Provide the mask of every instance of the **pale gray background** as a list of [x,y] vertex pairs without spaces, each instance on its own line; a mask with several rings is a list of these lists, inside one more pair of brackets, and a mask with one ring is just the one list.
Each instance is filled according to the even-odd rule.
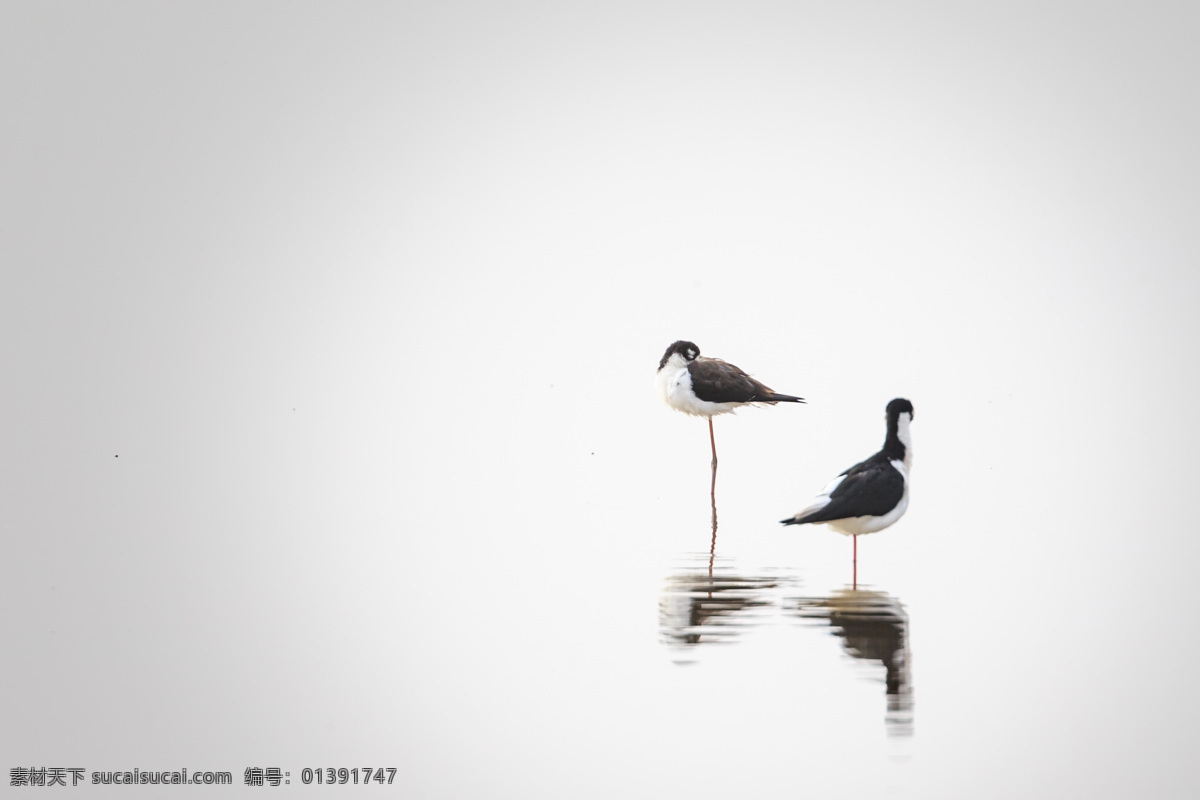
[[[292,771],[291,794],[435,797],[905,797],[1195,796],[1197,612],[1197,357],[1200,13],[1189,3],[11,3],[0,3],[0,303],[3,769],[42,766],[233,771],[264,765]],[[901,394],[916,405],[913,505],[899,525],[860,542],[860,577],[903,601],[910,615],[915,693],[914,735],[886,736],[881,678],[841,652],[835,639],[774,614],[686,667],[661,640],[658,604],[665,579],[708,544],[708,442],[704,422],[668,412],[651,392],[662,349],[681,336],[811,403],[719,418],[721,564],[745,574],[776,570],[818,595],[848,580],[849,542],[827,531],[777,526],[832,475],[879,447],[884,403]],[[394,788],[298,787],[302,767],[397,766]],[[218,789],[87,788],[79,796],[226,795]]]

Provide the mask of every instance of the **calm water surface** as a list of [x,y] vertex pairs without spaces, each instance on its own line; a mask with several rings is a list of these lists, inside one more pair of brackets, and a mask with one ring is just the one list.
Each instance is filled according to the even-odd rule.
[[810,596],[802,594],[803,581],[796,575],[784,572],[755,576],[739,574],[731,564],[715,564],[699,553],[690,568],[682,562],[680,571],[668,576],[660,601],[662,641],[671,651],[675,664],[695,664],[704,656],[701,646],[732,645],[761,625],[785,625],[796,629],[797,642],[793,656],[800,659],[807,648],[823,646],[821,642],[804,642],[828,634],[838,640],[847,655],[875,668],[869,678],[882,685],[886,699],[885,722],[890,735],[912,735],[913,703],[911,656],[908,640],[909,618],[900,600],[868,586],[847,586],[828,595]]

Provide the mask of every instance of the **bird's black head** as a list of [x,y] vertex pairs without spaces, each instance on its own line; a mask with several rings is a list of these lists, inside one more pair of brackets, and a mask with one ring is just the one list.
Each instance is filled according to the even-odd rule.
[[699,355],[699,348],[692,342],[683,340],[679,340],[669,346],[660,361],[659,368],[661,370],[673,354],[679,354],[688,362],[694,361]]
[[910,419],[914,418],[913,405],[909,400],[902,398],[896,398],[889,402],[886,409],[887,419],[892,420],[897,419],[901,413],[909,413]]

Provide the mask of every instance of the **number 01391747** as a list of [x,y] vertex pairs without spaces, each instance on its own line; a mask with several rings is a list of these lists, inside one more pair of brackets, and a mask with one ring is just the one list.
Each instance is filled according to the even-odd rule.
[[339,768],[325,767],[327,768],[304,768],[301,772],[301,780],[303,784],[365,784],[369,783],[392,784],[397,768],[373,768],[369,767]]

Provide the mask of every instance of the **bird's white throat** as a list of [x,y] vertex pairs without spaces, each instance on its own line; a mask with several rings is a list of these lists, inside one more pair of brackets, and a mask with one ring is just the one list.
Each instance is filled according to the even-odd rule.
[[668,373],[675,374],[679,371],[687,368],[688,362],[681,353],[672,353],[667,360],[659,370],[659,374]]
[[905,448],[904,463],[906,471],[911,470],[913,455],[913,451],[910,424],[912,420],[912,416],[906,412],[899,414],[897,425],[897,437]]
[[688,362],[680,353],[673,353],[662,367],[660,367],[656,375],[656,386],[663,401],[671,405],[670,396],[672,387],[676,385],[681,373],[686,372]]

